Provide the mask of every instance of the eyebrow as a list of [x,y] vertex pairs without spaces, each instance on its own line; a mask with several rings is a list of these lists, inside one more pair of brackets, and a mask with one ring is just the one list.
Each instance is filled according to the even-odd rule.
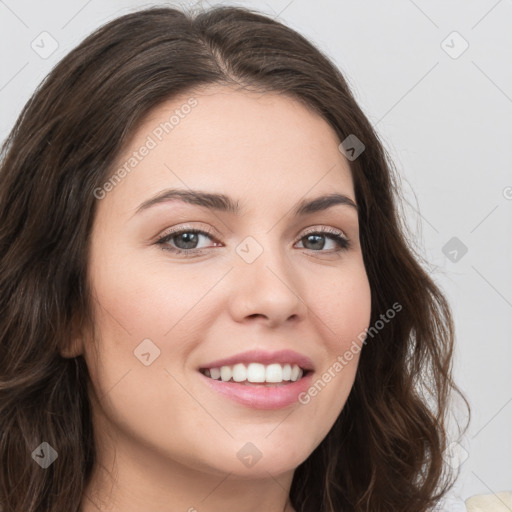
[[[241,215],[242,211],[239,202],[223,194],[209,193],[196,190],[166,189],[149,199],[140,204],[135,213],[136,214],[158,204],[171,201],[176,200],[221,212],[225,212],[236,215]],[[349,197],[343,194],[337,193],[333,193],[318,197],[314,199],[301,201],[295,208],[291,214],[295,216],[302,216],[326,210],[336,205],[346,205],[358,211],[358,207],[354,201]]]

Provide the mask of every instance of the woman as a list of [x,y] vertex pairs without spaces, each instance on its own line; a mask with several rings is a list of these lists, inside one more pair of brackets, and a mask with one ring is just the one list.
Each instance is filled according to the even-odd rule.
[[4,146],[0,182],[1,341],[0,386],[0,502],[5,512],[110,511],[391,511],[432,511],[455,479],[442,462],[446,443],[445,421],[449,396],[458,390],[451,378],[453,326],[449,305],[408,243],[398,211],[398,192],[386,152],[337,68],[308,41],[273,19],[243,8],[219,7],[194,16],[171,8],[153,8],[122,16],[96,31],[65,57],[47,77],[24,110]]

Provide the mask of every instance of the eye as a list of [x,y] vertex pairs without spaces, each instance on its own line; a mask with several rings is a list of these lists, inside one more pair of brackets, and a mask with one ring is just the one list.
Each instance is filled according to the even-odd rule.
[[[214,246],[221,245],[212,234],[207,230],[201,230],[194,228],[186,228],[177,229],[160,237],[156,242],[164,250],[187,257],[192,257],[202,253],[204,249],[208,249],[208,246],[204,247],[199,246],[202,239],[207,239],[214,240]],[[350,241],[341,231],[331,228],[316,228],[311,230],[301,237],[298,242],[303,244],[302,248],[310,250],[314,252],[332,254],[350,249]],[[334,246],[330,251],[325,250],[326,240],[330,241]],[[311,246],[305,248],[305,244]]]
[[[302,238],[298,241],[304,245],[304,241],[308,245],[312,246],[311,250],[315,252],[327,252],[329,253],[347,250],[350,246],[350,241],[341,231],[330,228],[317,229],[310,231],[301,237]],[[323,250],[326,244],[325,239],[329,240],[335,245],[334,250],[328,251]],[[309,249],[307,246],[303,248]]]
[[208,238],[213,239],[213,235],[207,231],[193,228],[182,228],[182,229],[171,232],[159,238],[156,243],[162,246],[162,249],[178,254],[182,254],[187,256],[191,256],[205,248],[203,247],[197,247],[201,238]]

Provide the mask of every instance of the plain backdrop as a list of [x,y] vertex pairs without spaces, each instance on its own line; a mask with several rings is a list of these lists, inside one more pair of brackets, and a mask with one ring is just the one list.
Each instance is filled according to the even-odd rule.
[[[471,403],[473,414],[470,428],[446,456],[450,464],[458,466],[460,473],[454,493],[463,499],[475,494],[512,490],[512,65],[512,0],[453,1],[397,0],[390,1],[324,0],[315,1],[295,0],[221,2],[210,0],[202,6],[226,3],[254,8],[279,19],[311,40],[335,62],[347,79],[357,99],[392,156],[402,182],[406,220],[418,248],[429,263],[429,272],[447,295],[453,310],[456,326],[455,378]],[[5,0],[0,1],[0,108],[0,140],[5,140],[24,104],[50,69],[88,34],[111,19],[141,7],[160,4],[136,1],[62,0],[35,1]],[[172,5],[190,6],[194,3],[183,1]]]

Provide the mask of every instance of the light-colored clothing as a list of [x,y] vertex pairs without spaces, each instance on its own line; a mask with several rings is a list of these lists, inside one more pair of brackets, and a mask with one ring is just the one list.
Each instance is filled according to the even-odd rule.
[[458,497],[450,496],[446,497],[435,512],[508,512],[512,511],[512,491],[506,491],[493,494],[481,495],[475,495],[465,500],[465,501]]
[[508,512],[512,511],[512,491],[506,491],[504,492],[499,492],[495,494],[481,495],[476,495],[471,497],[466,500],[467,512]]

